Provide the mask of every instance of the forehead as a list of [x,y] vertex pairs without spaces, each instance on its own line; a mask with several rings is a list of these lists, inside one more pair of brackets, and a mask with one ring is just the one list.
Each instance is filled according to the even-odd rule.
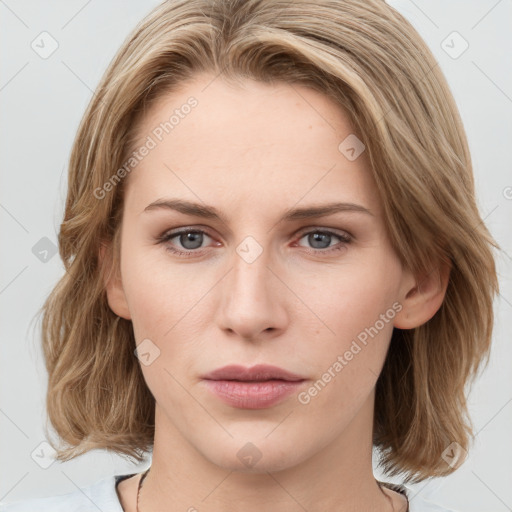
[[127,204],[135,189],[137,200],[149,202],[167,193],[216,204],[216,200],[245,203],[249,199],[258,207],[258,199],[293,204],[306,195],[313,201],[350,200],[370,204],[375,211],[378,200],[365,152],[355,159],[349,159],[343,151],[346,141],[358,140],[347,115],[332,99],[312,89],[296,84],[282,83],[268,84],[246,79],[238,85],[227,84],[221,77],[199,75],[178,90],[161,96],[147,112],[138,127],[139,145],[151,139],[151,149],[130,174],[127,190]]

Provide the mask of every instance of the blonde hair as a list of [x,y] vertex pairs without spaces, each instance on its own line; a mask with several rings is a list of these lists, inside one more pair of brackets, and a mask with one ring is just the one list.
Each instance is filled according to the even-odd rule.
[[[493,321],[493,297],[498,288],[492,245],[498,248],[480,217],[475,200],[472,166],[465,134],[454,99],[433,55],[409,22],[382,0],[295,0],[291,3],[272,0],[170,0],[156,7],[129,35],[103,76],[80,124],[70,156],[67,199],[58,241],[66,272],[43,305],[43,349],[48,373],[47,414],[64,447],[52,442],[60,460],[67,460],[92,449],[108,449],[143,461],[142,454],[153,446],[155,400],[146,385],[134,351],[135,341],[131,322],[116,316],[108,306],[103,279],[118,269],[120,225],[125,178],[99,200],[95,191],[103,187],[132,151],[140,119],[157,98],[182,86],[197,73],[207,72],[233,83],[247,77],[270,84],[279,81],[306,85],[332,98],[346,111],[366,149],[375,182],[381,197],[390,240],[403,265],[422,277],[438,262],[450,263],[451,271],[445,298],[438,312],[427,323],[410,330],[394,329],[385,364],[377,382],[374,421],[374,444],[380,451],[382,468],[390,475],[405,474],[405,482],[450,474],[455,468],[443,461],[442,452],[454,441],[467,451],[473,428],[466,406],[466,385],[474,379],[482,362],[488,364]],[[97,260],[101,243],[110,242],[105,266]]]

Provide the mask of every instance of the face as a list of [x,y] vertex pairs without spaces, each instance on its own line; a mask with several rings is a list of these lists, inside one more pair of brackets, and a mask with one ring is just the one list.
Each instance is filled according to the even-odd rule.
[[[355,134],[345,113],[327,97],[300,85],[268,85],[247,80],[235,88],[212,76],[200,75],[177,92],[164,96],[148,111],[139,128],[140,140],[152,147],[128,176],[122,223],[120,281],[108,289],[109,305],[119,315],[132,320],[144,378],[157,403],[157,433],[167,432],[217,466],[250,470],[242,455],[260,457],[256,470],[277,470],[294,466],[344,439],[352,428],[351,442],[356,442],[353,426],[365,437],[372,424],[374,387],[382,367],[402,298],[412,282],[392,249],[385,229],[382,210],[365,151],[354,159]],[[230,364],[251,367],[264,363],[292,372],[299,380],[293,383],[272,375],[251,376],[265,383],[234,382],[226,374],[217,381],[205,380],[206,374]],[[178,109],[172,129],[164,123]],[[194,107],[184,107],[191,96],[197,100]],[[326,206],[342,203],[332,211],[320,211]]]

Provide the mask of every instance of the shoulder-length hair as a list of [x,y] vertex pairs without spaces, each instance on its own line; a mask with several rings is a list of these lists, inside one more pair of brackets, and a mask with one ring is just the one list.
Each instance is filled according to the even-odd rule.
[[[493,322],[493,297],[499,291],[492,246],[498,248],[481,218],[476,203],[471,159],[463,126],[449,87],[432,53],[410,23],[382,0],[169,0],[156,7],[129,35],[105,72],[79,126],[70,157],[66,206],[58,237],[59,249],[66,271],[43,305],[42,343],[49,380],[46,405],[49,420],[65,446],[54,445],[59,460],[67,460],[92,449],[106,449],[140,460],[153,444],[155,401],[145,382],[136,356],[132,322],[116,316],[108,306],[104,281],[118,269],[120,224],[126,172],[119,172],[131,153],[140,119],[157,98],[182,86],[197,73],[206,72],[235,84],[246,77],[271,84],[280,81],[308,86],[330,97],[345,110],[365,148],[382,202],[389,239],[403,265],[421,277],[438,262],[449,263],[451,271],[445,298],[439,310],[429,321],[414,329],[394,329],[387,357],[376,385],[373,444],[381,453],[380,464],[389,475],[406,474],[405,482],[450,474],[455,468],[443,459],[443,452],[453,441],[466,451],[474,431],[466,406],[466,385],[475,379],[482,362],[488,365]],[[106,264],[101,265],[98,256],[101,244],[108,246]]]

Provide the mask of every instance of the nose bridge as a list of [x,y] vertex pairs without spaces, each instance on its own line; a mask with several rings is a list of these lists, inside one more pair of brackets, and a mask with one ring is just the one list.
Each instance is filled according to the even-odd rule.
[[246,338],[255,338],[262,332],[270,328],[281,328],[285,317],[282,306],[279,302],[279,292],[275,277],[269,268],[272,258],[269,250],[253,236],[246,236],[235,249],[232,261],[232,270],[227,277],[223,290],[222,311],[221,315],[223,327],[231,330]]
[[231,279],[231,283],[232,293],[237,295],[239,300],[243,300],[244,296],[247,300],[257,299],[261,299],[260,302],[267,299],[268,287],[268,280],[272,278],[272,274],[268,268],[270,261],[270,250],[264,245],[265,241],[259,242],[254,236],[248,235],[240,242],[236,248],[236,253],[233,257],[233,269]]

